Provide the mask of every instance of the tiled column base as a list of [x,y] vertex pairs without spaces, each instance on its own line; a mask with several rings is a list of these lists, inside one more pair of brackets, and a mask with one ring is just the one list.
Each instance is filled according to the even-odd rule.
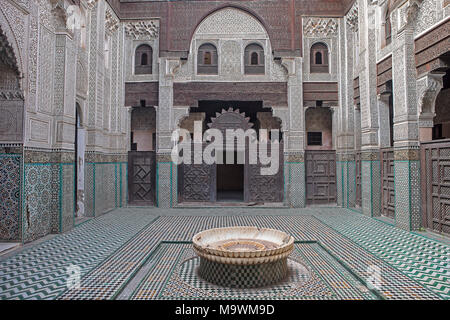
[[337,201],[337,205],[341,207],[344,207],[344,200],[343,202],[344,196],[344,190],[346,189],[345,185],[344,176],[345,176],[344,172],[346,165],[345,167],[345,162],[341,161],[336,161],[336,183]]
[[128,199],[128,188],[127,155],[121,155],[113,156],[93,154],[87,154],[88,158],[85,165],[85,216],[91,217],[98,216],[112,209],[126,206]]
[[4,240],[8,241],[19,240],[21,239],[21,228],[20,217],[22,186],[21,179],[22,181],[22,149],[18,150],[18,153],[7,153],[0,149],[0,184],[1,188],[0,197],[0,241]]
[[347,186],[346,203],[347,203],[346,207],[351,208],[355,207],[356,203],[356,165],[354,160],[350,161],[347,161],[346,166],[347,164],[347,175],[346,173]]
[[280,281],[286,278],[288,271],[287,258],[269,263],[250,265],[237,265],[217,263],[200,257],[200,265],[198,271],[199,276],[207,281],[223,287],[242,288],[254,288],[266,286]]
[[363,214],[373,217],[375,216],[379,216],[381,211],[381,170],[379,157],[379,153],[375,152],[369,153],[362,153],[362,168],[361,173],[362,177],[361,181],[362,185],[362,210]]
[[157,191],[156,198],[157,196],[157,206],[161,208],[171,208],[173,205],[173,187],[174,185],[173,180],[173,176],[174,166],[171,160],[170,155],[157,155],[156,177]]
[[421,196],[420,173],[420,162],[418,159],[418,150],[409,150],[409,152],[404,152],[407,150],[395,150],[395,160],[394,164],[395,170],[395,203],[396,207],[395,214],[395,222],[396,226],[402,229],[410,231],[419,229],[421,226]]
[[285,201],[288,205],[292,207],[299,208],[305,207],[305,166],[304,162],[285,162]]
[[346,208],[351,208],[355,207],[356,187],[356,176],[354,156],[353,154],[341,154],[337,156],[336,169],[337,197],[337,205]]

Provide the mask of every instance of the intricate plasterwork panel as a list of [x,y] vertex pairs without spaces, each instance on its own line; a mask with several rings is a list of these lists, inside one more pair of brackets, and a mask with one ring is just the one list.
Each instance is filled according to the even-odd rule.
[[86,0],[86,3],[89,10],[95,9],[93,8],[96,6],[98,2],[98,0]]
[[443,85],[442,78],[445,74],[444,73],[440,74],[429,74],[417,80],[417,95],[419,99],[419,106],[418,110],[419,120],[419,127],[433,127],[433,119],[435,116],[435,105],[436,99]]
[[345,21],[346,21],[350,28],[353,32],[357,32],[359,27],[358,22],[359,24],[358,17],[358,13],[359,15],[358,8],[358,3],[356,0],[354,4],[345,17]]
[[110,34],[112,34],[118,30],[119,25],[119,21],[113,12],[108,8],[106,11],[105,16],[105,30]]
[[305,35],[313,37],[327,37],[336,34],[338,27],[338,23],[337,19],[333,18],[328,18],[310,17],[305,19],[303,25],[303,31]]
[[206,34],[210,35],[214,34],[218,35],[225,34],[232,34],[234,35],[239,34],[243,35],[254,34],[267,34],[263,27],[255,18],[241,10],[231,8],[227,8],[217,11],[209,16],[201,23],[197,29],[196,34]]
[[148,40],[153,39],[158,37],[159,33],[159,22],[156,20],[147,20],[145,21],[141,21],[129,22],[125,23],[125,34],[129,37],[136,40]]
[[41,27],[40,38],[39,65],[39,100],[38,110],[45,113],[50,114],[52,113],[53,99],[53,74],[51,71],[54,67],[54,36],[49,30],[44,27]]
[[77,72],[76,80],[77,78],[76,82],[77,94],[81,94],[85,96],[87,95],[88,81],[88,74],[86,68],[82,62],[78,60],[77,65],[77,69],[76,74]]
[[242,56],[241,48],[238,42],[231,40],[224,42],[221,48],[221,57],[220,70],[223,75],[227,75],[240,74],[241,72],[241,54]]
[[415,34],[416,35],[424,31],[429,28],[436,23],[438,19],[437,12],[438,8],[436,7],[439,5],[439,1],[433,0],[424,0],[420,7],[420,9],[417,15],[416,23]]

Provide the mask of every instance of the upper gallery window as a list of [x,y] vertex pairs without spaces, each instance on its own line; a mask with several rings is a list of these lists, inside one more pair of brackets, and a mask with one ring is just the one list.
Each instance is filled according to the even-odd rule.
[[152,48],[148,45],[141,45],[136,49],[135,58],[135,74],[137,75],[148,74],[152,74],[152,62],[153,52]]
[[250,44],[245,48],[244,57],[244,62],[245,68],[244,70],[245,74],[265,74],[265,60],[264,51],[263,47],[257,44]]
[[328,73],[329,71],[328,54],[328,47],[323,43],[315,43],[311,48],[311,54],[310,65],[311,73]]
[[385,44],[388,45],[391,43],[392,38],[391,32],[392,34],[392,27],[391,22],[389,9],[387,13],[386,12],[385,23]]
[[217,49],[213,44],[207,43],[200,46],[198,50],[197,65],[197,74],[218,74],[218,60]]

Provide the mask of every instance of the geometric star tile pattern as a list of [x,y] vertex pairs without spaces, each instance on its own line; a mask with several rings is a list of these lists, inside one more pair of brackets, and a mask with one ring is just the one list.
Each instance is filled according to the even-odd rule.
[[[321,283],[329,286],[333,278],[338,289],[330,290],[338,300],[348,297],[369,299],[374,297],[360,288],[369,287],[375,266],[382,276],[381,285],[374,290],[375,296],[390,299],[449,299],[448,262],[449,246],[393,227],[366,216],[341,208],[274,209],[246,208],[161,209],[153,208],[122,208],[87,222],[67,233],[60,235],[0,262],[0,299],[115,299],[144,264],[151,263],[157,255],[173,264],[174,257],[180,256],[180,248],[188,248],[193,235],[202,230],[217,227],[243,225],[276,228],[291,234],[297,242],[296,251],[300,258],[318,273],[327,271]],[[66,267],[71,264],[80,265],[82,272],[81,289],[66,289]],[[184,244],[171,248],[173,257],[168,253],[161,253],[161,247],[167,242]],[[156,279],[167,279],[175,281],[174,273]],[[345,293],[338,285],[345,282],[349,291]],[[139,296],[144,299],[154,297],[146,294]],[[158,292],[168,289],[160,286]],[[216,298],[228,295],[219,293]],[[151,277],[152,267],[146,277]],[[299,294],[300,299],[308,296]],[[351,277],[346,271],[351,270]]]
[[123,216],[119,210],[84,223],[67,233],[58,235],[53,238],[8,258],[0,259],[0,300],[7,299],[54,299],[67,288],[67,267],[73,264],[79,266],[82,276],[86,274],[118,249],[125,243],[132,238],[144,227],[157,218],[141,212],[130,212]]
[[444,298],[450,299],[450,248],[448,245],[424,238],[424,237],[396,228],[385,223],[356,214],[338,215],[329,214],[325,215],[317,215],[319,220],[335,230],[363,247],[368,251],[404,272],[405,274],[421,283]]

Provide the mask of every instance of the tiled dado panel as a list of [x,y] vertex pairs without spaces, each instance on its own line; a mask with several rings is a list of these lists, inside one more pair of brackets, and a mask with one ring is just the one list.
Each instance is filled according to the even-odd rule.
[[355,161],[336,161],[337,177],[337,205],[347,208],[355,208],[356,186],[356,176]]
[[363,214],[370,216],[380,216],[381,198],[381,172],[380,161],[376,160],[372,161],[368,160],[364,160],[362,163],[362,209]]
[[288,205],[295,208],[301,208],[305,207],[305,166],[303,162],[286,162],[285,166],[287,175],[285,173],[285,186],[286,192],[289,192],[289,201]]
[[420,192],[421,188],[420,183],[420,161],[411,161],[407,160],[405,161],[395,161],[395,201],[396,199],[395,208],[395,220],[396,226],[402,229],[410,231],[411,230],[416,230],[421,227],[421,197]]
[[100,215],[112,209],[120,207],[126,206],[128,198],[127,179],[127,162],[97,162],[95,163],[86,163],[85,168],[85,215],[91,217]]
[[347,198],[346,200],[347,204],[347,208],[351,208],[355,207],[356,201],[356,170],[355,161],[347,161]]
[[59,192],[57,192],[59,188],[59,166],[52,166],[52,164],[45,164],[38,163],[34,164],[24,164],[24,201],[22,222],[23,224],[23,242],[29,242],[35,240],[56,231],[54,228],[58,223],[55,221],[57,213],[52,211],[59,207]]
[[173,173],[174,167],[172,162],[158,162],[157,165],[157,206],[163,208],[168,208],[172,207],[174,203],[173,200]]
[[20,196],[21,174],[21,165],[22,159],[21,155],[9,154],[0,154],[0,187],[1,185],[0,194],[0,240],[20,240],[20,225],[19,221],[20,217]]
[[75,164],[60,164],[60,175],[60,204],[61,208],[59,213],[61,218],[57,220],[60,221],[60,232],[65,232],[73,228],[74,224],[75,208]]
[[337,191],[337,205],[342,207],[345,206],[343,199],[344,199],[344,193],[345,185],[344,176],[345,162],[340,161],[336,161],[336,181],[337,187],[336,185]]
[[121,207],[125,207],[127,205],[128,201],[128,182],[127,184],[128,178],[128,174],[127,163],[121,163],[120,166],[120,177],[119,175],[120,183],[121,197],[120,199]]
[[23,227],[23,242],[29,242],[35,240],[51,233],[65,232],[71,229],[74,224],[74,163],[57,164],[45,163],[26,163],[24,173],[24,192],[22,221]]

